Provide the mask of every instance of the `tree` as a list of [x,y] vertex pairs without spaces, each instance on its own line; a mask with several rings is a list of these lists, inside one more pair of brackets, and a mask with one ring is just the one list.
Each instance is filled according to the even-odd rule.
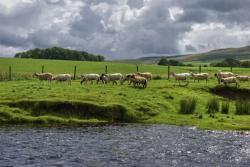
[[165,58],[161,58],[159,62],[158,61],[158,65],[168,65],[168,60]]
[[24,58],[43,59],[53,59],[66,60],[70,60],[89,61],[104,61],[104,57],[100,55],[91,54],[83,51],[82,52],[74,50],[67,49],[56,47],[51,47],[53,48],[42,49],[36,48],[32,50],[29,50],[25,52],[16,53],[15,56],[15,58]]
[[169,60],[165,59],[167,58],[161,58],[159,62],[158,61],[158,65],[163,65],[168,66],[166,65],[175,66],[184,66],[184,64],[176,60],[171,60],[173,59]]

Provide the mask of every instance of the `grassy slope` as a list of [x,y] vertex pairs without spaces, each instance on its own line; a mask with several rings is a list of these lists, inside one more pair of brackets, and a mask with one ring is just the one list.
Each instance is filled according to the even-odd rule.
[[[171,57],[166,57],[166,58],[179,60],[185,62],[197,61],[198,62],[210,62],[219,61],[223,60],[227,58],[231,58],[241,60],[249,60],[250,58],[250,46],[245,46],[247,47],[235,48],[229,48],[213,50],[208,52],[195,54],[183,55],[179,55]],[[127,62],[131,63],[135,62],[139,63],[156,64],[159,62],[160,58],[158,57],[145,57],[141,58],[133,60],[128,60]]]
[[[14,102],[22,100],[35,101],[45,101],[54,102],[63,101],[84,102],[94,104],[98,107],[103,106],[109,106],[114,104],[118,104],[125,107],[129,114],[138,118],[138,121],[144,123],[163,123],[181,125],[194,125],[201,128],[214,129],[250,129],[250,116],[237,116],[233,114],[234,110],[234,101],[231,102],[230,114],[226,115],[222,114],[217,114],[217,118],[210,118],[205,112],[206,100],[213,96],[208,90],[216,85],[216,81],[212,78],[207,86],[204,82],[198,83],[192,83],[186,87],[174,86],[174,81],[162,80],[156,80],[150,81],[147,89],[137,89],[127,85],[120,86],[120,85],[114,86],[110,85],[80,85],[78,81],[74,81],[71,87],[64,83],[54,84],[50,87],[45,83],[41,85],[35,80],[17,81],[8,81],[0,82],[0,115],[0,120],[4,121],[13,120],[12,122],[28,122],[49,123],[53,122],[60,123],[87,123],[89,122],[102,123],[110,120],[91,118],[93,119],[83,119],[78,116],[66,117],[59,117],[52,112],[43,114],[38,116],[33,114],[31,110],[25,109],[9,107],[3,103],[10,102]],[[59,61],[37,60],[15,59],[0,59],[0,71],[7,70],[8,65],[12,65],[15,70],[21,73],[26,72],[40,71],[41,65],[44,64],[50,71],[55,73],[70,72],[74,65],[79,66],[80,72],[97,72],[101,73],[104,66],[108,64],[113,72],[120,72],[124,73],[133,72],[135,68],[134,65],[108,62],[97,63],[87,62]],[[200,119],[196,115],[186,115],[178,114],[179,106],[179,99],[188,96],[194,96],[198,98],[198,104],[197,109],[198,115],[202,115],[204,119]],[[162,67],[151,65],[141,65],[141,69],[166,76],[166,67]],[[172,71],[185,71],[198,68],[176,67]],[[236,69],[238,73],[250,75],[250,69]],[[240,86],[246,89],[250,86],[245,83]],[[211,68],[206,68],[212,73],[217,69]]]
[[[0,73],[4,73],[8,72],[8,68],[11,64],[12,68],[12,72],[15,74],[19,74],[17,73],[30,75],[36,72],[40,72],[43,64],[45,68],[45,71],[50,72],[55,74],[62,73],[69,73],[73,74],[75,64],[77,67],[77,74],[86,73],[98,73],[100,74],[105,72],[105,67],[107,64],[109,73],[119,72],[124,74],[127,73],[135,72],[136,68],[136,65],[127,63],[107,62],[88,62],[74,61],[54,60],[50,60],[28,59],[22,59],[4,58],[0,58]],[[143,64],[139,64],[139,71],[147,71],[152,73],[156,75],[166,75],[167,71],[167,67],[163,66]],[[198,72],[198,67],[171,67],[171,71],[180,72],[194,71]],[[228,71],[230,68],[207,67],[203,67],[202,70],[212,73],[216,72],[218,70]],[[245,68],[246,69],[238,68],[234,68],[235,73],[250,73],[250,70]],[[197,66],[200,63],[196,63]]]

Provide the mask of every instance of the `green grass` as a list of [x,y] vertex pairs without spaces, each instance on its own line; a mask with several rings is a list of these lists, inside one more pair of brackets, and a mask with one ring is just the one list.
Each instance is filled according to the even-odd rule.
[[178,111],[182,114],[193,114],[195,111],[197,101],[198,100],[192,97],[184,97],[184,98],[180,100],[180,111]]
[[[174,79],[166,80],[167,67],[152,65],[139,65],[139,70],[152,72],[156,76],[161,76],[160,80],[150,80],[146,89],[135,88],[126,84],[124,85],[115,85],[109,84],[105,85],[99,84],[93,84],[81,85],[79,80],[73,81],[70,86],[65,83],[55,83],[54,81],[50,87],[45,81],[41,85],[36,79],[28,80],[24,80],[0,81],[0,123],[9,124],[27,123],[36,124],[85,124],[119,122],[128,122],[151,123],[196,126],[203,129],[246,130],[250,129],[250,115],[235,115],[235,101],[231,100],[228,114],[217,113],[215,117],[211,118],[206,112],[206,108],[207,100],[215,96],[221,101],[226,100],[225,98],[212,94],[211,91],[217,84],[212,74],[218,69],[207,67],[204,71],[211,73],[211,80],[206,84],[205,82],[195,83],[191,81],[188,86],[176,86]],[[0,58],[0,72],[4,73],[8,71],[8,65],[12,66],[13,73],[25,74],[26,73],[31,74],[36,71],[41,71],[41,66],[45,65],[45,70],[54,73],[72,73],[75,65],[77,65],[78,74],[92,72],[102,73],[105,69],[105,65],[108,65],[109,71],[125,73],[134,72],[137,67],[132,64],[128,64],[109,62],[90,62],[68,61],[46,60],[18,59]],[[197,99],[196,109],[194,114],[180,114],[180,100],[186,97],[193,97]],[[178,72],[193,70],[198,70],[198,67],[173,67],[172,70]],[[250,75],[250,69],[234,68],[240,74]],[[241,90],[249,89],[248,83],[240,83]],[[223,71],[227,71],[224,67]]]
[[[44,71],[54,73],[52,74],[64,73],[68,73],[73,74],[74,70],[74,66],[77,66],[77,74],[78,76],[83,73],[98,73],[100,74],[105,72],[105,66],[108,65],[108,73],[120,72],[124,74],[134,72],[136,71],[136,65],[127,63],[101,62],[86,62],[76,61],[54,60],[50,60],[28,59],[1,58],[0,59],[0,81],[2,76],[7,79],[8,77],[9,66],[12,66],[13,79],[18,80],[16,79],[30,78],[34,72],[41,72],[42,67],[44,64]],[[146,71],[153,73],[155,75],[160,75],[166,78],[167,74],[167,66],[163,66],[143,64],[138,64],[139,67],[139,71],[145,72]],[[187,72],[189,71],[198,72],[199,70],[198,66],[193,67],[171,67],[170,71],[179,72]],[[217,67],[202,67],[202,72],[207,72],[211,73],[211,77],[218,70],[227,71],[231,69],[226,67],[221,68]],[[250,68],[233,68],[233,72],[244,75],[250,75]]]

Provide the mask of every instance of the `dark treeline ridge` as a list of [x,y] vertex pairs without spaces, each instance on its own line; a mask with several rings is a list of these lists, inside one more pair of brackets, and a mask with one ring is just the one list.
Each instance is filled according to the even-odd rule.
[[78,51],[74,50],[66,49],[58,47],[51,47],[53,48],[40,49],[38,48],[30,50],[23,52],[16,53],[14,57],[17,58],[24,58],[43,59],[48,59],[65,60],[69,60],[88,61],[104,61],[104,56],[92,54],[87,52],[82,51]]
[[229,58],[226,59],[220,62],[211,63],[210,66],[217,67],[237,67],[250,68],[250,61],[240,61],[235,59]]
[[177,60],[169,59],[171,60],[169,60],[165,58],[161,58],[159,62],[158,61],[158,65],[166,66],[170,65],[168,66],[194,66],[191,64],[187,64],[187,65]]

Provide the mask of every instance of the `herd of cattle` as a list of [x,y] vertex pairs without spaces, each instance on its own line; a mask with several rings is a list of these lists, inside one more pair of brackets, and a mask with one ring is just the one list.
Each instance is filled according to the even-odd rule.
[[[239,84],[240,80],[242,82],[247,81],[249,84],[250,78],[249,76],[242,76],[235,74],[231,72],[223,72],[219,71],[213,75],[216,77],[219,84],[222,82],[223,82],[227,87],[229,83],[230,84],[235,83],[237,88],[238,86],[239,88]],[[184,80],[188,81],[188,78],[193,78],[194,82],[195,81],[197,80],[199,83],[199,80],[206,80],[207,83],[209,78],[209,73],[191,73],[193,72],[187,73],[179,73],[177,74],[172,72],[171,74],[175,79],[179,81]]]
[[[100,74],[102,75],[92,73],[90,74],[82,74],[81,77],[80,83],[82,84],[86,84],[89,82],[93,83],[95,80],[97,84],[100,82],[104,84],[106,84],[110,82],[114,85],[118,82],[122,85],[126,80],[129,84],[133,84],[134,87],[139,86],[141,86],[146,89],[148,81],[152,79],[152,74],[148,72],[144,72],[142,73],[138,72],[136,73],[132,73],[124,75],[120,73],[106,74]],[[214,76],[217,78],[219,85],[222,81],[226,86],[229,84],[235,83],[237,88],[238,86],[239,88],[239,82],[241,81],[245,81],[249,82],[250,81],[250,77],[248,76],[240,76],[235,74],[231,72],[224,72],[218,71]],[[171,74],[180,85],[180,81],[188,81],[191,77],[194,81],[206,80],[207,83],[209,78],[209,73],[191,73],[193,72],[185,73],[176,73],[172,72]],[[45,80],[47,80],[50,84],[52,80],[53,80],[61,82],[66,81],[70,84],[71,84],[72,75],[68,74],[64,74],[54,75],[50,73],[34,73],[33,76],[38,78],[40,81]]]
[[[93,81],[96,81],[97,85],[100,81],[101,82],[104,84],[108,84],[106,83],[112,82],[113,86],[115,83],[116,85],[119,81],[121,85],[126,81],[130,82],[128,83],[134,85],[134,87],[137,86],[141,86],[146,89],[148,81],[152,79],[152,74],[148,72],[141,73],[137,72],[138,73],[133,73],[125,75],[125,76],[120,73],[106,74],[100,74],[102,75],[92,73],[90,74],[82,74],[80,83],[83,84],[83,83],[87,84],[89,82],[93,83]],[[34,72],[33,77],[37,77],[40,81],[45,80],[47,80],[50,84],[52,80],[54,80],[60,82],[67,81],[69,85],[70,84],[71,84],[72,75],[68,74],[61,74],[53,76],[53,74],[49,73],[35,73]]]

